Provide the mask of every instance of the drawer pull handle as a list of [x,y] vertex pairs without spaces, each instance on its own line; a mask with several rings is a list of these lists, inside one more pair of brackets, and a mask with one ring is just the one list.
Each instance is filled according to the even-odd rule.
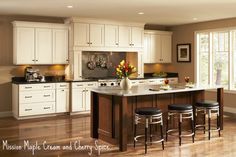
[[25,87],[25,89],[31,89],[33,87]]
[[25,96],[25,98],[32,98],[32,96]]
[[155,82],[153,81],[148,81],[151,82]]
[[44,109],[50,109],[52,107],[44,107]]
[[50,97],[51,95],[49,93],[48,95],[44,95],[44,97]]
[[25,111],[31,111],[33,109],[25,109]]
[[93,84],[88,84],[88,86],[93,86]]
[[60,87],[66,87],[66,85],[60,85]]
[[44,88],[49,88],[51,86],[44,86]]
[[76,85],[79,86],[84,86],[82,85]]

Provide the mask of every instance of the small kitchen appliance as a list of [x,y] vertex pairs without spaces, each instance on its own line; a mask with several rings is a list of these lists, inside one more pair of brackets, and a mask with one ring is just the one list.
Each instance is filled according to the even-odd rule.
[[28,82],[40,82],[42,77],[39,73],[39,70],[38,69],[34,69],[31,67],[26,67],[25,70],[25,80]]

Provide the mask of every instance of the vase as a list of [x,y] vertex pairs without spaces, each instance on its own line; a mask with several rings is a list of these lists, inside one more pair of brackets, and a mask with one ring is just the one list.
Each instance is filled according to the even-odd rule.
[[124,77],[121,81],[120,83],[120,87],[124,90],[128,90],[131,89],[132,85],[131,82],[128,77]]

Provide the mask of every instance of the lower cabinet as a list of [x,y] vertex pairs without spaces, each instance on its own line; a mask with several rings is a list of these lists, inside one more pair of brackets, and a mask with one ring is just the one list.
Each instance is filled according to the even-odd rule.
[[90,111],[91,99],[91,88],[97,87],[97,82],[73,82],[72,85],[72,94],[71,111],[74,112],[82,112],[86,111],[88,112]]
[[56,83],[56,108],[55,112],[58,113],[69,112],[69,92],[70,94],[69,87],[69,83]]
[[37,84],[12,84],[12,106],[13,116],[18,119],[29,118],[35,116],[43,116],[47,114],[52,114],[65,112],[69,112],[69,83],[39,83]]

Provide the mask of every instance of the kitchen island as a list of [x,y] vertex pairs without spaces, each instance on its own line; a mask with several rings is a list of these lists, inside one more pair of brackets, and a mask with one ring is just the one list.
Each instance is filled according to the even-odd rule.
[[91,138],[97,138],[103,140],[112,144],[117,144],[120,151],[127,151],[127,145],[133,138],[134,112],[136,108],[145,107],[156,107],[162,110],[164,118],[164,126],[165,124],[169,104],[176,103],[194,104],[198,101],[204,100],[204,92],[207,90],[217,90],[217,100],[220,106],[220,126],[223,131],[223,87],[219,86],[203,86],[205,87],[196,86],[192,88],[184,87],[186,86],[179,84],[171,85],[172,89],[166,90],[161,90],[159,86],[155,85],[149,86],[136,86],[131,89],[126,91],[119,88],[121,87],[102,87],[92,90],[91,101]]

